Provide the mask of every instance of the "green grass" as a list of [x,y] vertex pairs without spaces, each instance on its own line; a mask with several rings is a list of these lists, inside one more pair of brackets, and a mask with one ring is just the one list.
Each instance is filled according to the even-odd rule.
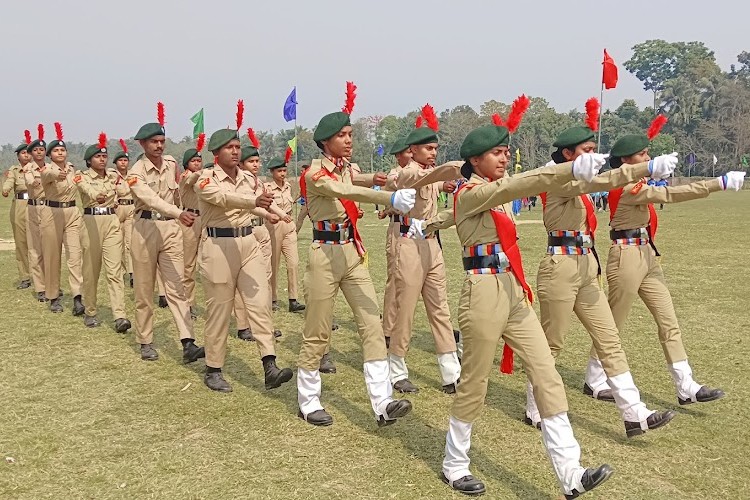
[[[333,349],[339,372],[323,377],[323,402],[336,421],[331,428],[314,428],[297,418],[295,382],[266,393],[256,347],[230,337],[226,377],[236,390],[230,396],[211,392],[202,383],[202,361],[185,367],[170,312],[157,308],[155,326],[160,362],[141,362],[132,335],[115,335],[105,287],[100,287],[103,327],[91,331],[70,315],[71,297],[65,293],[65,314],[53,315],[27,291],[15,291],[16,271],[13,252],[0,252],[0,288],[2,359],[0,366],[0,452],[16,463],[0,462],[0,498],[460,498],[438,480],[451,397],[442,394],[429,329],[420,304],[409,362],[413,379],[423,390],[413,398],[414,412],[394,426],[378,430],[365,393],[359,347],[350,311],[341,297],[336,304],[336,317],[343,327],[334,336]],[[659,246],[697,380],[724,388],[729,396],[716,403],[679,408],[650,314],[638,303],[622,336],[635,379],[649,407],[675,409],[679,416],[666,428],[629,441],[613,405],[592,401],[580,393],[590,340],[576,321],[558,365],[567,388],[572,422],[587,466],[609,462],[617,473],[606,485],[585,498],[747,498],[750,478],[747,383],[750,280],[744,263],[750,237],[750,192],[744,191],[669,207],[660,214]],[[473,472],[488,484],[489,498],[556,498],[560,495],[537,431],[521,423],[525,398],[523,373],[502,377],[493,371],[485,409],[475,428],[472,446]],[[371,252],[371,272],[381,298],[385,279],[384,226],[368,208],[363,234]],[[275,314],[275,323],[285,333],[277,347],[281,366],[295,366],[303,317],[282,311]],[[533,285],[544,247],[542,225],[530,224],[518,227],[528,276]],[[455,313],[462,280],[457,239],[452,229],[443,235],[449,272],[449,299]],[[10,238],[7,217],[8,199],[0,202],[0,238]],[[203,319],[197,320],[196,335],[202,340]],[[307,243],[299,243],[303,269]],[[128,291],[128,311],[133,319],[132,293]],[[599,214],[603,235],[606,230],[606,214]],[[605,237],[601,237],[600,252],[606,260]],[[539,210],[520,219],[539,219]]]

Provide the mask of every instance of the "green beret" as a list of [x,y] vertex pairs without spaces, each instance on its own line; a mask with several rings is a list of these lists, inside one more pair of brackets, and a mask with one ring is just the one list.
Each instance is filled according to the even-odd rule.
[[215,165],[214,163],[208,163],[202,168],[207,169],[213,169]]
[[405,138],[399,138],[394,142],[389,151],[389,154],[395,155],[404,151],[409,147],[405,142]]
[[239,140],[238,130],[228,129],[220,129],[212,134],[209,141],[208,146],[209,151],[213,152],[221,148],[227,144],[231,141],[235,139]]
[[129,154],[124,151],[121,150],[114,156],[113,163],[115,163],[121,158],[125,158],[129,159]]
[[57,147],[62,147],[66,149],[67,149],[66,145],[64,141],[56,139],[47,144],[46,155],[49,156],[52,150]]
[[348,114],[339,111],[324,116],[319,122],[314,132],[313,139],[321,150],[322,148],[322,141],[326,140],[335,135],[345,127],[351,125],[350,117]]
[[268,170],[273,170],[279,168],[286,168],[287,166],[283,159],[278,157],[275,157],[271,159],[267,165]]
[[590,128],[582,126],[576,126],[564,130],[557,138],[553,145],[553,147],[570,149],[585,142],[592,141],[595,137],[595,133]]
[[259,150],[252,146],[246,146],[241,149],[241,155],[240,162],[243,162],[250,158],[255,157],[259,157]]
[[20,145],[15,149],[15,153],[17,154],[23,151],[26,151],[28,147],[28,145],[24,143]]
[[498,146],[507,146],[509,143],[509,132],[506,127],[491,125],[487,125],[472,130],[466,137],[461,145],[459,154],[462,159],[467,160],[472,157],[479,156],[492,149]]
[[136,140],[145,140],[155,136],[161,135],[165,136],[165,129],[158,123],[148,123],[142,126],[141,126],[134,138]]
[[90,146],[85,150],[84,157],[84,161],[88,162],[92,157],[99,153],[107,154],[107,147],[99,148],[98,143]]
[[438,143],[437,133],[428,127],[420,127],[412,130],[406,138],[405,143],[407,146],[434,143]]
[[647,148],[650,142],[647,136],[643,134],[637,134],[633,135],[627,135],[617,140],[611,149],[610,156],[615,157],[626,157],[637,153]]
[[184,153],[182,163],[182,167],[186,167],[189,162],[194,158],[199,157],[200,159],[201,155],[200,152],[199,152],[194,148],[190,148]]
[[45,140],[35,139],[28,146],[26,151],[31,152],[34,148],[39,147],[43,147],[46,151],[46,144]]

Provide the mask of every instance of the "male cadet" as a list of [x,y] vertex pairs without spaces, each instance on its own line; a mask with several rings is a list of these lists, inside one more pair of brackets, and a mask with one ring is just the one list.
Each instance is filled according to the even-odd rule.
[[16,289],[25,289],[31,287],[31,281],[29,271],[29,253],[27,237],[27,202],[29,198],[26,185],[25,174],[31,170],[31,156],[27,150],[31,140],[30,132],[25,130],[25,142],[18,146],[15,150],[19,164],[11,167],[6,173],[6,177],[2,189],[2,197],[8,197],[12,192],[13,196],[10,211],[10,219],[15,245],[15,255],[20,281]]
[[344,160],[352,155],[352,128],[349,116],[354,106],[354,84],[348,82],[346,103],[342,111],[329,114],[321,118],[312,138],[323,152],[323,158],[313,161],[305,177],[309,214],[314,228],[305,277],[305,289],[307,308],[298,366],[297,382],[299,411],[298,416],[313,425],[324,426],[333,424],[333,418],[323,408],[320,401],[322,387],[319,366],[331,335],[332,310],[336,294],[340,288],[353,312],[363,346],[364,375],[368,395],[379,426],[389,425],[410,412],[412,405],[408,400],[393,400],[386,351],[375,290],[367,268],[365,250],[357,227],[358,213],[356,201],[391,205],[401,211],[410,211],[414,202],[414,190],[405,190],[394,192],[378,191],[352,185],[351,172]]
[[41,183],[41,169],[45,167],[46,142],[44,140],[44,131],[43,124],[38,124],[38,138],[29,143],[27,150],[30,154],[32,159],[31,167],[24,175],[27,191],[29,195],[27,213],[27,235],[29,251],[29,268],[36,296],[39,302],[45,302],[45,279],[41,227],[41,214],[48,208],[44,205],[45,193]]
[[115,319],[115,332],[124,333],[131,327],[130,321],[126,318],[122,269],[122,232],[116,211],[116,191],[117,173],[106,170],[108,156],[106,135],[101,133],[97,144],[91,145],[85,150],[84,158],[89,170],[74,176],[73,180],[79,191],[83,208],[83,229],[81,235],[81,244],[83,251],[83,301],[85,306],[84,323],[86,327],[93,328],[101,325],[97,315],[97,302],[98,284],[102,266],[104,264],[112,312]]
[[268,222],[266,226],[271,236],[272,252],[271,285],[273,310],[279,310],[277,293],[279,268],[282,255],[284,256],[285,263],[287,270],[289,312],[300,312],[305,310],[305,306],[298,302],[298,284],[297,279],[299,259],[298,255],[296,226],[292,219],[292,211],[294,200],[290,183],[286,181],[287,167],[292,152],[291,148],[287,148],[285,158],[273,158],[268,166],[272,176],[272,182],[265,183],[265,188],[274,198],[274,202],[285,214],[277,224]]
[[182,226],[184,254],[184,282],[185,294],[189,304],[190,313],[193,320],[198,316],[195,301],[195,271],[201,232],[200,215],[197,196],[194,190],[194,185],[198,178],[202,169],[202,157],[201,152],[205,144],[205,134],[201,133],[197,139],[196,147],[188,149],[183,156],[182,166],[185,170],[181,176],[179,181],[180,199],[183,210],[195,214],[196,218],[191,226]]
[[[212,134],[208,147],[215,157],[215,167],[202,173],[195,186],[199,200],[202,217],[203,244],[200,266],[202,278],[206,293],[206,371],[204,382],[212,391],[231,392],[231,387],[223,377],[222,370],[226,355],[229,322],[237,291],[240,295],[263,363],[266,390],[275,389],[292,379],[293,373],[290,368],[279,369],[276,364],[275,347],[267,270],[258,240],[254,237],[251,220],[261,214],[253,211],[256,207],[268,209],[273,199],[269,193],[256,196],[250,175],[238,168],[241,148],[237,130],[223,129]],[[238,112],[238,129],[241,124]]]
[[[389,338],[389,359],[391,380],[396,390],[403,393],[415,393],[419,390],[409,379],[405,358],[411,340],[415,309],[420,295],[423,299],[435,344],[443,391],[450,394],[455,393],[456,383],[460,376],[460,367],[447,297],[447,286],[444,260],[438,240],[431,235],[425,239],[417,240],[405,237],[408,232],[411,219],[429,219],[437,215],[437,197],[440,190],[451,192],[455,189],[454,179],[460,178],[460,162],[456,162],[455,169],[446,169],[446,176],[418,189],[415,206],[407,214],[396,216],[399,226],[393,243],[395,302],[389,306],[396,309],[394,321],[384,333]],[[428,104],[423,107],[416,127],[407,137],[405,141],[412,154],[412,159],[397,175],[393,185],[398,189],[410,188],[434,169],[438,146],[438,120],[432,107]],[[422,127],[422,116],[427,123],[427,127]]]
[[163,155],[165,137],[163,104],[158,103],[157,108],[158,123],[148,123],[142,126],[134,137],[144,150],[144,155],[132,166],[127,180],[135,200],[135,219],[133,229],[131,255],[133,263],[136,310],[136,338],[141,347],[141,359],[148,361],[158,360],[158,354],[153,345],[153,310],[152,297],[157,268],[164,282],[167,301],[178,329],[183,349],[183,361],[187,364],[205,356],[204,348],[196,346],[193,331],[193,323],[185,295],[183,281],[183,249],[182,232],[178,223],[189,226],[194,223],[196,215],[178,208],[174,203],[179,188],[175,179],[176,163],[173,157]]
[[61,258],[64,245],[69,272],[69,284],[74,300],[72,314],[79,317],[85,313],[81,297],[82,275],[82,256],[80,238],[82,220],[80,211],[76,206],[77,189],[73,179],[78,173],[72,164],[67,161],[67,150],[60,122],[55,122],[56,140],[49,142],[46,152],[53,162],[40,169],[42,185],[46,194],[45,204],[49,209],[41,213],[41,226],[45,275],[45,298],[50,301],[50,311],[58,313],[63,311],[60,294]]
[[126,278],[130,288],[133,288],[133,275],[131,253],[131,248],[132,232],[134,217],[134,201],[127,180],[129,165],[129,155],[127,145],[123,139],[118,140],[122,149],[115,156],[113,161],[115,165],[117,201],[116,211],[121,227],[123,235],[122,268],[127,274]]

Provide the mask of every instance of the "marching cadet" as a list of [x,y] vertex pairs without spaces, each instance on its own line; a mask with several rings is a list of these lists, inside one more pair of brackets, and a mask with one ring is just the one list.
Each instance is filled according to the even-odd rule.
[[345,159],[352,155],[352,129],[349,115],[354,108],[355,85],[347,81],[347,98],[343,111],[329,114],[321,118],[312,138],[323,152],[323,158],[314,160],[305,176],[309,214],[313,225],[313,235],[304,282],[307,307],[298,366],[297,384],[299,409],[298,416],[313,425],[324,426],[333,424],[333,418],[324,409],[320,401],[322,387],[319,366],[331,335],[332,312],[335,297],[341,289],[354,314],[363,347],[363,368],[368,395],[379,426],[389,425],[410,412],[412,405],[408,400],[393,400],[385,344],[375,291],[367,267],[365,250],[357,227],[358,213],[356,201],[390,205],[402,212],[407,212],[414,206],[414,190],[401,190],[396,192],[378,191],[352,185],[351,172]]
[[613,472],[609,465],[586,469],[580,465],[580,447],[574,436],[567,414],[568,407],[562,379],[557,371],[542,329],[530,303],[532,294],[525,280],[511,208],[512,200],[559,185],[575,178],[591,180],[605,160],[589,154],[583,155],[575,161],[522,173],[505,179],[505,170],[510,159],[508,128],[491,125],[477,128],[468,134],[460,147],[460,155],[466,162],[462,168],[463,176],[470,179],[455,195],[455,224],[463,250],[466,274],[459,304],[459,324],[464,338],[463,369],[450,417],[441,477],[451,488],[469,495],[485,493],[485,485],[470,473],[469,451],[473,424],[483,408],[489,376],[500,336],[520,356],[525,370],[532,382],[542,416],[542,439],[565,498],[574,498],[606,481]]
[[26,142],[18,146],[15,151],[19,164],[11,167],[6,173],[6,177],[2,189],[2,197],[8,197],[12,192],[13,196],[10,211],[10,219],[15,245],[15,255],[20,280],[17,289],[25,289],[31,287],[31,282],[29,270],[29,250],[27,236],[27,208],[29,196],[27,190],[25,176],[31,169],[31,156],[27,150],[28,146],[31,142],[30,132],[26,129],[25,134]]
[[[621,332],[633,303],[639,295],[655,319],[658,329],[658,337],[676,388],[679,405],[713,401],[724,396],[724,391],[695,382],[689,365],[680,329],[654,241],[657,228],[657,216],[653,203],[675,203],[706,197],[712,192],[724,190],[740,190],[743,184],[745,172],[728,172],[723,176],[712,180],[700,181],[676,187],[648,185],[642,180],[609,192],[610,214],[610,237],[612,241],[606,270],[609,289],[608,300],[616,326]],[[618,140],[614,145],[610,154],[610,164],[614,169],[650,161],[649,144],[667,120],[663,117],[657,117],[647,134],[629,135]],[[595,390],[601,388],[601,381],[587,378],[586,383]],[[597,366],[602,372],[601,363],[596,359]]]
[[74,175],[73,180],[79,191],[83,208],[83,229],[81,233],[81,244],[83,251],[83,302],[85,307],[84,322],[85,327],[93,328],[101,325],[97,315],[97,302],[98,284],[102,266],[104,265],[116,333],[125,333],[132,325],[126,317],[122,268],[123,235],[116,211],[117,200],[116,183],[118,178],[116,172],[108,172],[106,168],[108,157],[106,134],[100,133],[98,144],[89,146],[84,153],[84,160],[88,167],[88,171]]
[[[553,357],[557,358],[563,347],[573,311],[591,336],[598,357],[602,360],[608,391],[594,393],[591,387],[584,385],[584,394],[600,399],[608,398],[615,402],[625,427],[627,436],[632,437],[666,425],[675,415],[674,411],[660,412],[648,409],[641,400],[622,347],[618,331],[599,281],[600,269],[595,247],[596,214],[592,198],[587,194],[620,186],[646,175],[662,178],[671,175],[678,160],[672,156],[661,156],[652,161],[610,171],[597,177],[590,182],[572,181],[541,194],[543,206],[543,219],[548,236],[547,254],[539,265],[537,283],[542,323]],[[581,154],[593,152],[597,144],[593,142],[598,124],[599,102],[593,98],[586,103],[587,117],[585,126],[578,126],[563,130],[553,145],[558,148],[551,157],[556,164],[576,160]],[[533,381],[529,380],[527,387],[527,409],[524,421],[530,425],[538,427],[541,419],[535,400],[535,393],[532,389]],[[591,370],[594,363],[592,359],[587,367],[587,371]]]
[[69,284],[73,298],[73,316],[82,316],[85,310],[81,297],[82,273],[82,258],[80,237],[82,220],[80,211],[76,206],[76,186],[72,179],[79,174],[71,163],[67,162],[67,149],[63,137],[61,123],[55,122],[56,138],[48,144],[46,152],[52,162],[41,169],[41,180],[46,196],[45,205],[50,208],[41,213],[41,226],[45,275],[45,296],[50,302],[50,311],[58,313],[63,311],[60,294],[61,258],[64,245],[69,271]]
[[41,215],[48,208],[44,205],[45,194],[41,181],[41,169],[45,167],[46,142],[44,140],[44,131],[43,124],[38,124],[38,138],[29,143],[27,150],[31,156],[32,160],[30,169],[23,175],[29,197],[27,204],[27,236],[29,251],[29,269],[38,302],[43,302],[47,300],[45,294],[45,280],[42,239],[41,232]]
[[116,213],[121,226],[123,239],[122,262],[122,268],[126,273],[126,277],[130,287],[133,288],[133,275],[131,253],[131,248],[132,232],[134,216],[134,201],[127,180],[129,168],[129,155],[127,145],[123,139],[118,140],[122,149],[114,156],[116,180],[115,184],[117,195]]
[[[202,248],[200,268],[206,295],[206,366],[205,383],[212,391],[231,392],[232,388],[223,377],[222,370],[225,361],[230,317],[235,300],[235,293],[239,292],[262,360],[266,390],[275,389],[292,379],[294,373],[288,368],[279,369],[276,364],[275,345],[267,270],[258,240],[253,235],[252,219],[260,214],[252,211],[257,207],[268,209],[273,199],[270,194],[263,193],[257,196],[251,182],[251,176],[238,168],[241,149],[237,130],[223,129],[212,134],[208,147],[215,157],[215,168],[203,171],[195,187],[199,200],[202,217]],[[238,130],[242,121],[238,118]]]
[[[448,303],[445,267],[442,251],[433,233],[423,240],[405,238],[410,226],[410,219],[427,220],[437,215],[437,199],[439,191],[453,192],[456,185],[454,180],[460,178],[460,163],[452,170],[445,170],[447,176],[418,189],[415,205],[409,213],[393,216],[393,246],[390,266],[393,272],[394,302],[384,304],[384,310],[395,309],[392,320],[383,323],[390,328],[384,331],[385,337],[390,338],[388,352],[391,380],[395,390],[404,393],[416,393],[419,389],[410,381],[405,359],[411,340],[415,309],[420,295],[423,300],[434,341],[443,390],[449,394],[454,394],[461,371]],[[423,107],[415,129],[410,132],[405,141],[412,155],[411,161],[395,176],[394,184],[395,188],[412,188],[421,179],[434,170],[438,146],[438,120],[432,107],[428,104]],[[422,127],[423,116],[428,126]]]
[[201,152],[205,144],[205,134],[200,133],[195,148],[190,148],[184,153],[182,164],[184,171],[179,180],[180,199],[183,210],[193,213],[196,217],[195,222],[190,226],[181,226],[183,234],[184,258],[184,285],[186,297],[189,303],[190,313],[193,319],[197,319],[197,311],[195,301],[195,274],[201,230],[200,215],[197,196],[194,190],[194,185],[202,171],[202,157]]
[[195,222],[196,214],[182,210],[175,205],[178,187],[175,177],[177,165],[173,157],[163,155],[165,137],[163,104],[158,103],[157,108],[158,123],[147,123],[140,128],[134,138],[144,150],[143,156],[137,160],[130,170],[127,181],[135,200],[135,218],[131,246],[131,256],[133,263],[136,310],[136,340],[140,345],[141,359],[154,362],[159,356],[153,345],[153,311],[152,296],[157,272],[162,276],[169,308],[175,321],[183,348],[183,361],[188,364],[206,356],[204,349],[196,345],[193,330],[193,323],[185,295],[183,281],[183,248],[181,224],[189,226]]
[[268,168],[271,173],[273,180],[265,184],[265,190],[273,195],[275,204],[281,209],[284,215],[279,222],[274,224],[269,222],[266,225],[271,237],[272,251],[271,285],[272,293],[272,310],[279,310],[278,302],[277,285],[280,262],[283,254],[287,271],[289,312],[300,312],[305,310],[305,306],[298,302],[298,286],[297,279],[299,259],[298,255],[296,226],[292,219],[292,211],[294,200],[290,183],[286,181],[287,165],[291,157],[292,152],[291,148],[287,148],[285,158],[273,158],[269,163]]
[[299,179],[300,187],[300,194],[297,201],[298,201],[300,205],[300,209],[297,218],[295,226],[296,226],[296,231],[298,234],[304,222],[308,215],[308,210],[307,208],[305,195],[302,188],[304,176],[307,170],[311,166],[308,164],[304,164],[306,165],[302,165]]

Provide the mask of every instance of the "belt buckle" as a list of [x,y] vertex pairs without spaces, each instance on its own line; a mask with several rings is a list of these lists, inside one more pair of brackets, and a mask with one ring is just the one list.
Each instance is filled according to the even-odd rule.
[[156,220],[160,220],[163,218],[162,216],[159,212],[153,211],[152,212],[152,219]]
[[498,255],[498,268],[503,269],[507,269],[510,265],[509,260],[505,252],[502,252],[496,255]]
[[339,242],[348,241],[349,237],[348,239],[349,234],[348,227],[347,228],[343,228],[338,230],[339,236]]
[[580,236],[581,246],[584,248],[590,248],[593,246],[592,243],[591,235],[587,234],[585,234]]

